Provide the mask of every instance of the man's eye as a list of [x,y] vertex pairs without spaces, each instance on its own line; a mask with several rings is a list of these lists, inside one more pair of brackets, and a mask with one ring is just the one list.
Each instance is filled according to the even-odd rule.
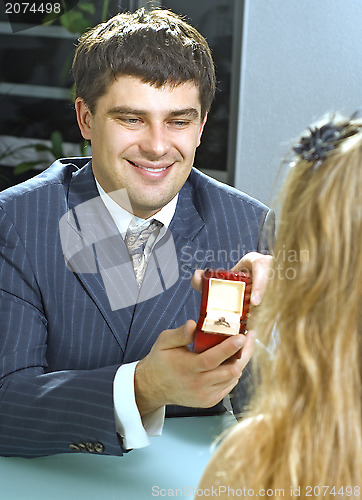
[[141,121],[137,118],[124,118],[122,119],[125,123],[132,124],[136,124],[140,122]]
[[171,122],[173,126],[175,126],[177,128],[184,128],[188,126],[190,122],[189,121],[181,120],[175,120]]
[[121,116],[122,117],[118,117],[118,121],[126,125],[130,125],[131,126],[136,125],[140,123],[140,119],[138,118],[125,117]]

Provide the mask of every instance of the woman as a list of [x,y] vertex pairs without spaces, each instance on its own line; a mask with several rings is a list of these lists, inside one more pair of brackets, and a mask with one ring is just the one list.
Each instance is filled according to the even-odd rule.
[[305,133],[294,149],[295,157],[281,193],[281,210],[272,273],[257,319],[256,332],[262,343],[267,344],[274,326],[277,332],[276,345],[271,356],[256,352],[259,384],[245,418],[233,428],[216,452],[205,472],[197,494],[203,497],[212,486],[220,498],[268,496],[274,498],[359,498],[362,494],[362,412],[361,408],[362,380],[362,119],[333,116],[322,121]]

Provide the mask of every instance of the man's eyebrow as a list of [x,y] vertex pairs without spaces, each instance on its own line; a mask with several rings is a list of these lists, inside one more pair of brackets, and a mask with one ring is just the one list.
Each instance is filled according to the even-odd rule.
[[[130,106],[116,106],[108,110],[107,114],[112,116],[117,115],[125,115],[127,114],[141,116],[145,116],[149,113],[145,110],[134,108]],[[199,111],[195,108],[186,108],[182,109],[177,109],[171,110],[168,114],[169,117],[188,117],[196,119],[200,117]]]
[[184,109],[174,110],[169,113],[170,117],[176,117],[181,116],[193,118],[199,118],[200,114],[198,110],[195,108],[188,108]]
[[110,115],[133,114],[143,116],[147,114],[147,112],[143,110],[134,108],[129,106],[116,106],[108,110],[107,114]]

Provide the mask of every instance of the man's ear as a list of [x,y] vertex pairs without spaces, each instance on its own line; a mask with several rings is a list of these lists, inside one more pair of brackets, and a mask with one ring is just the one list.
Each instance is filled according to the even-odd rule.
[[205,125],[207,120],[208,115],[207,111],[200,126],[198,137],[197,143],[197,147],[199,146],[201,142],[201,138],[204,128]]
[[91,140],[91,135],[92,114],[87,105],[82,98],[78,97],[75,101],[75,107],[77,119],[78,124],[83,138],[87,140]]

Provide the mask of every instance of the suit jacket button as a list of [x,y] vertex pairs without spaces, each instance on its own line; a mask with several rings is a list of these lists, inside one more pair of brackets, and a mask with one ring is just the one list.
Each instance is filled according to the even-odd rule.
[[76,451],[79,452],[80,450],[79,446],[77,446],[77,445],[73,443],[69,445],[69,447],[72,451]]
[[89,442],[87,442],[86,445],[87,451],[91,453],[94,452],[94,447],[93,443]]
[[119,443],[123,449],[123,446],[124,436],[123,436],[117,432],[117,435]]
[[94,444],[94,448],[96,452],[101,453],[105,452],[104,451],[104,445],[102,443],[98,442]]

